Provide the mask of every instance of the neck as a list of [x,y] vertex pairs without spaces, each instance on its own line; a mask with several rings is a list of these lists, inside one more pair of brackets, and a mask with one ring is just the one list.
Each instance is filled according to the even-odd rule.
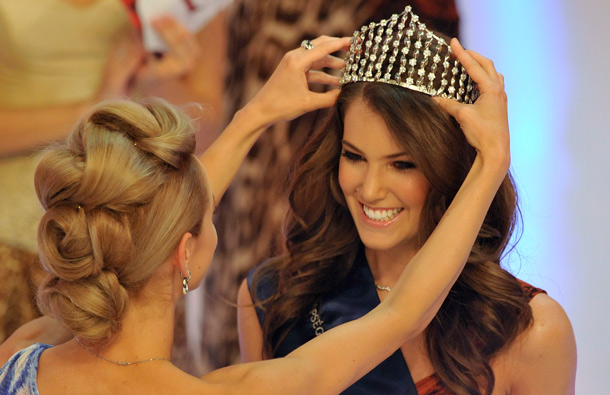
[[[166,293],[161,289],[157,289],[157,295],[151,297],[149,292],[143,292],[139,298],[131,298],[121,321],[121,329],[109,345],[102,347],[89,347],[92,354],[96,354],[108,360],[128,363],[146,360],[153,358],[158,359],[170,359],[174,334],[175,312],[176,303],[179,298],[169,296],[170,290]],[[93,355],[95,359],[100,357]],[[164,299],[163,295],[168,295]]]
[[365,254],[372,274],[376,284],[386,287],[392,287],[398,279],[409,262],[417,252],[416,250],[404,248],[395,248],[391,250],[375,250],[365,247]]

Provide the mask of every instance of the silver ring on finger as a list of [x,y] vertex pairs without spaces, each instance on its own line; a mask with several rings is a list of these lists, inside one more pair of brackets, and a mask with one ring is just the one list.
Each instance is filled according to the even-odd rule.
[[314,48],[314,46],[312,42],[310,40],[306,39],[302,41],[300,46],[305,49],[308,50],[310,50]]

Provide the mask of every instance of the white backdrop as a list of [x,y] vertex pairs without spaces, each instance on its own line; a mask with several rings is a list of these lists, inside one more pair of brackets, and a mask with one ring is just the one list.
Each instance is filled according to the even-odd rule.
[[515,1],[457,0],[461,19],[461,36],[464,45],[494,60],[497,69],[504,74],[508,93],[514,171],[521,195],[524,224],[523,236],[517,247],[518,254],[511,254],[511,269],[521,278],[547,290],[551,296],[560,302],[570,317],[576,336],[578,351],[578,365],[576,389],[578,394],[601,394],[610,392],[610,333],[610,272],[608,268],[610,253],[610,216],[608,209],[610,198],[610,125],[610,0],[519,0]]

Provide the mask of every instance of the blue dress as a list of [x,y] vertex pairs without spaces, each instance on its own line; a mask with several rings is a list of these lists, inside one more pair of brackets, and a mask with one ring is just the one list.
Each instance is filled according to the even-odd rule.
[[[310,314],[299,320],[287,335],[276,351],[273,357],[283,357],[316,336],[316,328],[319,333],[323,331],[317,328],[322,327],[324,331],[344,323],[360,318],[377,306],[380,302],[376,289],[373,277],[362,248],[360,253],[342,286],[321,298]],[[355,395],[402,394],[417,395],[417,391],[401,350],[397,351],[366,375],[347,389],[342,393]],[[258,285],[256,293],[262,301],[273,293],[275,285],[269,281],[262,281]],[[262,326],[266,313],[260,308],[256,308],[258,319]],[[249,274],[247,280],[249,289],[251,290],[253,273],[257,269],[252,269]]]
[[0,394],[38,395],[39,395],[36,381],[39,361],[41,353],[52,346],[46,344],[36,343],[16,353],[0,368]]

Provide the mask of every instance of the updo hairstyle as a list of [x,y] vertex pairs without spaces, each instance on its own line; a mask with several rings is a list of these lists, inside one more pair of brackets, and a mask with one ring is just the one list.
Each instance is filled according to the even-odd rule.
[[151,99],[140,104],[129,101],[110,101],[101,103],[79,122],[65,143],[51,147],[44,153],[35,175],[35,186],[39,200],[46,211],[39,225],[38,240],[41,261],[48,274],[38,290],[37,301],[41,311],[56,318],[81,339],[92,345],[106,345],[121,328],[121,318],[130,297],[136,296],[141,288],[176,249],[183,234],[190,231],[196,237],[200,232],[203,215],[209,199],[198,160],[194,155],[195,137],[192,122],[182,111],[160,99]]

